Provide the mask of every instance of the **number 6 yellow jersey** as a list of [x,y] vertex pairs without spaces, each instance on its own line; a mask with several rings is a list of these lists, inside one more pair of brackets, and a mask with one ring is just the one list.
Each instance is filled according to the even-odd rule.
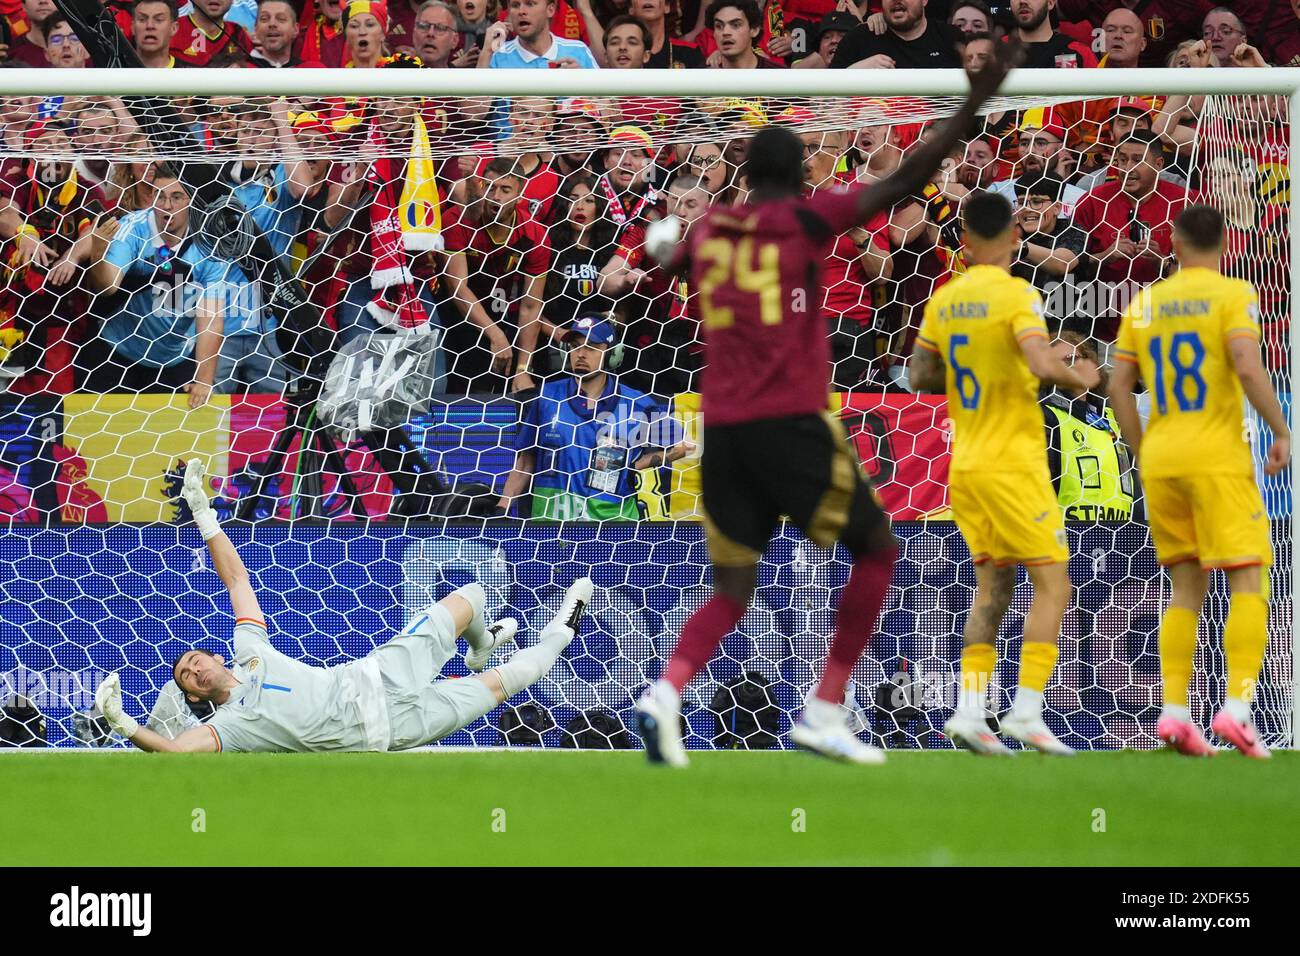
[[1139,454],[1139,467],[1144,478],[1215,474],[1253,476],[1254,470],[1245,424],[1243,392],[1229,352],[1229,341],[1242,336],[1258,343],[1260,335],[1256,294],[1250,283],[1203,268],[1189,268],[1151,286],[1135,299],[1123,316],[1115,350],[1116,360],[1135,363],[1151,396],[1151,414]]
[[1032,470],[1046,472],[1047,451],[1043,416],[1038,403],[1039,381],[1030,371],[1019,343],[1035,336],[1047,337],[1041,297],[1030,284],[995,266],[978,265],[938,290],[927,305],[917,340],[921,346],[939,354],[946,366],[946,390],[953,435],[952,471],[1010,472]]

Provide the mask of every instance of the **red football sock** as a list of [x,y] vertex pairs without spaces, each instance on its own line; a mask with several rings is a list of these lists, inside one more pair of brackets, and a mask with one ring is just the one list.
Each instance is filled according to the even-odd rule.
[[856,559],[838,606],[835,633],[828,655],[824,673],[815,693],[816,698],[838,705],[843,702],[845,688],[850,675],[876,628],[882,605],[892,578],[897,549],[890,549],[862,556]]
[[711,599],[693,613],[684,626],[678,643],[662,677],[676,689],[679,693],[708,662],[723,639],[733,630],[744,614],[745,608],[728,596],[715,592]]

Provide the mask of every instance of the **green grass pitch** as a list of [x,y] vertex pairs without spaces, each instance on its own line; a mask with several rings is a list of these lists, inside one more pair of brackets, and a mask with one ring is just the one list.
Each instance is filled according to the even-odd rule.
[[[12,754],[0,758],[0,865],[478,865],[482,864],[731,865],[762,864],[943,865],[1292,865],[1300,856],[1300,753],[1282,752],[1265,764],[1228,752],[1204,762],[1164,753],[1100,753],[1053,761],[1028,752],[1009,760],[980,759],[960,752],[894,753],[886,766],[861,768],[832,764],[798,752],[698,753],[685,773],[647,766],[640,752],[512,752],[386,754],[151,756],[140,754]],[[206,831],[194,832],[200,809]]]

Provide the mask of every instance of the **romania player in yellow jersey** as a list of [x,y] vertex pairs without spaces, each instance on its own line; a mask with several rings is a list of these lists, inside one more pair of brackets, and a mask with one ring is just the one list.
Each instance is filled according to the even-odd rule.
[[[1267,640],[1268,596],[1267,577],[1272,558],[1268,518],[1257,484],[1243,411],[1243,393],[1273,433],[1264,472],[1277,475],[1290,459],[1290,432],[1260,356],[1260,333],[1255,292],[1248,282],[1223,276],[1219,271],[1224,235],[1223,215],[1209,206],[1191,205],[1176,218],[1173,242],[1180,271],[1144,291],[1124,314],[1116,346],[1116,368],[1109,383],[1112,404],[1125,439],[1136,452],[1145,489],[1150,526],[1159,562],[1169,569],[1173,594],[1161,622],[1159,641],[1165,704],[1156,731],[1165,742],[1186,755],[1210,755],[1214,752],[1190,718],[1187,704],[1198,626],[1210,569],[1225,569],[1232,596],[1224,633],[1228,675],[1225,703],[1210,725],[1215,734],[1251,757],[1269,757],[1251,720],[1251,703]],[[1144,435],[1133,394],[1139,375],[1151,393],[1153,409]]]
[[1098,383],[1066,365],[1050,346],[1040,297],[1030,284],[1008,274],[1016,246],[1011,205],[1002,196],[980,191],[967,198],[962,212],[969,272],[942,287],[927,305],[908,373],[917,391],[946,391],[954,445],[949,472],[952,512],[975,562],[977,590],[964,630],[960,700],[943,733],[979,754],[1013,754],[985,722],[985,697],[996,662],[995,638],[1011,601],[1017,565],[1026,565],[1035,595],[1026,619],[1016,698],[1000,726],[1002,733],[1048,754],[1073,754],[1042,721],[1043,692],[1058,658],[1058,636],[1071,591],[1067,570],[1068,551],[1064,527],[1048,469],[1046,442],[1038,400],[1040,381],[1082,392]]

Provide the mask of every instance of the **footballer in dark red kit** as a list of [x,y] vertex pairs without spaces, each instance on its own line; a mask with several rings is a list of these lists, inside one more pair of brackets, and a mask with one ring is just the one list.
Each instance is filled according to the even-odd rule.
[[997,44],[994,56],[970,76],[972,90],[954,117],[931,133],[892,174],[876,183],[841,192],[821,191],[805,197],[804,143],[783,125],[763,128],[752,140],[742,169],[749,197],[737,206],[711,208],[682,241],[682,223],[670,215],[646,227],[645,252],[673,272],[687,272],[698,299],[706,346],[701,381],[703,519],[713,572],[711,598],[688,619],[663,674],[636,703],[637,722],[650,761],[682,768],[689,763],[681,736],[681,693],[745,614],[755,589],[759,559],[784,515],[819,546],[845,545],[853,565],[837,609],[835,631],[822,675],[790,733],[792,741],[820,755],[859,764],[883,763],[885,752],[860,740],[847,724],[842,706],[849,676],[874,631],[892,575],[897,545],[888,518],[862,472],[841,422],[828,412],[832,356],[822,313],[823,265],[840,235],[863,224],[923,187],[960,140],[980,107],[996,90],[1023,49],[1014,41]]

